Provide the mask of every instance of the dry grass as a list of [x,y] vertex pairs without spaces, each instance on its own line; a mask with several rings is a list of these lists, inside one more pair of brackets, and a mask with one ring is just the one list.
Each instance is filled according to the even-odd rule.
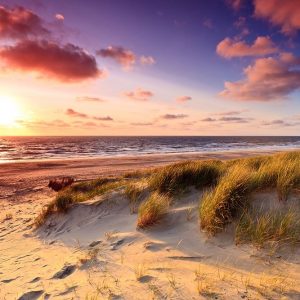
[[290,193],[293,189],[299,188],[300,184],[300,152],[292,152],[288,153],[282,153],[270,156],[266,156],[254,158],[248,158],[230,161],[224,164],[226,171],[224,172],[215,188],[205,194],[199,209],[201,224],[201,228],[211,234],[214,234],[223,229],[227,223],[231,222],[235,218],[240,215],[248,203],[249,194],[256,191],[273,188],[277,190],[279,201],[285,201]]
[[155,192],[150,195],[150,197],[144,202],[143,202],[139,208],[138,212],[138,216],[137,227],[140,228],[145,228],[151,226],[155,224],[167,213],[170,203],[170,199],[168,196]]
[[[137,228],[144,228],[156,224],[168,211],[172,198],[185,191],[188,187],[205,188],[206,192],[201,200],[199,212],[202,229],[212,235],[224,229],[225,226],[233,220],[239,218],[248,207],[250,194],[254,192],[268,189],[276,189],[279,201],[285,201],[292,190],[300,190],[300,151],[233,160],[224,162],[216,160],[202,161],[188,161],[154,169],[129,173],[119,178],[105,178],[76,184],[58,193],[56,198],[43,210],[36,220],[37,225],[43,224],[48,216],[56,212],[66,212],[74,203],[84,201],[120,187],[125,187],[124,193],[129,200],[132,213],[138,211]],[[259,227],[259,231],[264,232],[263,239],[268,240],[270,232],[262,225],[264,218],[277,224],[279,216],[266,216],[259,221],[252,223],[244,216],[240,221],[236,240],[242,243],[244,232]],[[286,222],[292,216],[287,216],[279,222]],[[143,201],[147,194],[146,190],[151,191],[149,198]],[[255,233],[249,241],[256,242]],[[192,213],[188,211],[187,219],[188,221]]]
[[124,186],[125,182],[120,179],[101,178],[91,181],[83,182],[75,184],[59,192],[58,193],[55,199],[42,209],[41,213],[38,216],[35,221],[35,225],[38,227],[44,224],[49,216],[55,213],[66,213],[69,208],[75,203],[82,202],[93,198],[93,197],[101,195],[106,193],[117,188]]
[[251,189],[249,184],[250,174],[243,164],[238,164],[240,165],[230,167],[226,174],[221,178],[216,188],[206,193],[203,197],[200,207],[201,228],[207,231],[208,233],[213,234],[223,229],[226,224],[232,220],[246,203],[245,199]]
[[173,195],[176,193],[180,193],[190,186],[194,186],[198,188],[214,185],[217,181],[223,170],[223,163],[220,161],[213,160],[211,161],[191,161],[180,163],[173,164],[159,169],[150,177],[149,182],[150,189],[158,192]]
[[264,247],[267,243],[273,246],[278,247],[284,244],[294,246],[300,243],[300,215],[295,211],[287,210],[289,211],[270,211],[266,212],[260,211],[248,210],[244,212],[239,221],[236,229],[235,240],[237,244],[244,243],[251,243],[259,247]]
[[125,196],[128,198],[130,207],[130,212],[132,213],[136,213],[137,211],[139,202],[142,200],[143,193],[147,187],[147,185],[143,184],[143,181],[139,180],[141,181],[135,182],[131,182],[127,184],[125,189],[124,192]]

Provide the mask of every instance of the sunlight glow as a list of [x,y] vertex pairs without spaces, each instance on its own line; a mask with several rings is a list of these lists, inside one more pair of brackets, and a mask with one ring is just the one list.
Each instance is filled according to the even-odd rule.
[[0,124],[6,126],[11,126],[15,124],[16,120],[20,117],[21,113],[20,109],[16,101],[10,97],[8,96],[0,96]]

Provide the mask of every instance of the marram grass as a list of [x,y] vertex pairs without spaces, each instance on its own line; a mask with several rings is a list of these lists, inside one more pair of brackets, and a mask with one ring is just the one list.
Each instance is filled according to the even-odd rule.
[[219,180],[216,187],[207,192],[201,201],[199,212],[201,228],[210,234],[214,234],[224,229],[225,226],[235,218],[238,217],[248,204],[249,195],[254,192],[267,189],[276,189],[278,194],[279,201],[285,201],[292,189],[300,188],[300,152],[291,152],[289,153],[282,153],[274,155],[255,158],[248,158],[231,161],[225,163],[226,171]]
[[[194,186],[205,190],[204,196],[200,199],[199,216],[201,229],[212,235],[224,229],[226,225],[234,220],[240,220],[237,230],[236,238],[237,244],[246,241],[243,236],[249,236],[249,243],[261,244],[265,240],[284,241],[284,235],[288,236],[293,230],[268,232],[265,224],[281,224],[282,230],[291,228],[285,224],[290,220],[294,220],[291,215],[279,216],[271,215],[259,217],[260,219],[252,223],[245,216],[241,219],[242,214],[250,208],[249,202],[251,194],[263,190],[276,190],[280,201],[286,201],[292,190],[300,190],[300,151],[263,156],[225,161],[214,160],[202,161],[189,161],[177,163],[166,166],[144,171],[133,172],[117,179],[105,178],[75,184],[59,192],[54,200],[42,210],[36,221],[37,226],[42,225],[49,216],[56,212],[66,212],[74,203],[84,201],[118,188],[123,187],[125,196],[129,199],[129,205],[133,207],[132,212],[138,211],[137,228],[146,228],[159,222],[168,211],[174,197],[178,196],[190,186]],[[149,190],[150,196],[145,200]],[[290,238],[286,241],[294,240]]]
[[293,211],[291,209],[287,211],[262,211],[246,210],[242,215],[236,227],[235,240],[236,244],[247,243],[251,243],[258,247],[264,247],[267,243],[272,246],[279,247],[282,245],[289,245],[294,246],[300,243],[300,225],[299,212]]
[[137,225],[138,228],[145,228],[153,225],[159,222],[162,218],[167,212],[169,208],[170,202],[170,198],[166,195],[155,192],[150,195],[149,199],[148,199],[140,205],[138,212],[138,216]]

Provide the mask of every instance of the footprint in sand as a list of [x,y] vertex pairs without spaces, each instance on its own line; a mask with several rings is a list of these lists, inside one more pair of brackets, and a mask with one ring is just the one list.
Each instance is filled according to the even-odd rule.
[[145,275],[141,277],[137,280],[142,283],[147,283],[151,281],[154,277],[149,275]]
[[163,250],[161,249],[165,248],[165,244],[161,243],[157,243],[149,241],[147,242],[145,242],[143,246],[145,250],[154,251],[152,252]]
[[37,282],[42,278],[38,277],[35,277],[35,278],[28,282],[29,283],[33,283]]
[[5,279],[0,282],[4,283],[9,283],[17,279],[18,278],[19,278],[19,276],[17,277],[8,279]]
[[43,290],[35,290],[37,291],[32,291],[24,293],[23,295],[18,298],[18,300],[35,300],[39,298],[44,292]]
[[68,264],[64,266],[61,270],[54,274],[52,278],[50,279],[62,279],[70,275],[75,271],[76,267],[75,265],[70,265]]

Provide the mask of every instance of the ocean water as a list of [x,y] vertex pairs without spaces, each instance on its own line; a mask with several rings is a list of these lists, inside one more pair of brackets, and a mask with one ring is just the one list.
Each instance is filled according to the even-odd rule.
[[260,136],[254,137],[239,137],[235,136],[219,137],[202,137],[198,136],[192,137],[148,137],[141,136],[137,137],[0,137],[0,163],[13,161],[53,159],[99,157],[133,155],[140,155],[160,153],[185,153],[189,152],[202,153],[218,151],[267,150],[277,150],[300,149],[300,136],[294,137],[290,137],[286,136],[282,137],[264,137]]

